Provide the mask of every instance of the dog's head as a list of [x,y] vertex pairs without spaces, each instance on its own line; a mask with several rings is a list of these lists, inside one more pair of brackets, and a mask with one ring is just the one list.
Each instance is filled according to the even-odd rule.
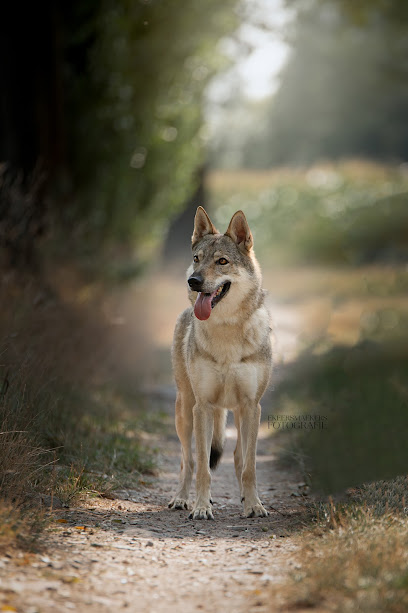
[[198,207],[195,218],[194,229],[192,240],[193,262],[187,271],[190,300],[194,306],[194,313],[199,320],[207,320],[216,306],[218,314],[224,317],[228,314],[233,315],[252,291],[255,293],[260,288],[260,275],[259,268],[253,252],[253,238],[243,211],[239,211],[234,214],[225,234],[219,234],[203,207]]

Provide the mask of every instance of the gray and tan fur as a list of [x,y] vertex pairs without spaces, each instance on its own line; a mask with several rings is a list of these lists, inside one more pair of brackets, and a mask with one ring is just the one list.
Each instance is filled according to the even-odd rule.
[[[196,480],[196,500],[190,515],[194,519],[213,519],[210,468],[215,468],[221,456],[225,438],[225,427],[228,408],[233,411],[238,434],[234,457],[235,468],[246,517],[266,516],[267,512],[258,497],[256,485],[256,449],[261,409],[259,402],[268,384],[272,366],[269,315],[265,305],[260,268],[253,251],[253,238],[243,211],[235,213],[225,234],[218,233],[203,207],[198,207],[192,239],[193,261],[187,272],[189,296],[192,305],[179,316],[175,330],[172,354],[174,373],[178,390],[176,402],[176,428],[182,447],[180,487],[168,507],[178,509],[187,508],[194,467],[192,448],[192,435],[194,431],[196,446],[197,471]],[[215,296],[217,288],[222,296]]]

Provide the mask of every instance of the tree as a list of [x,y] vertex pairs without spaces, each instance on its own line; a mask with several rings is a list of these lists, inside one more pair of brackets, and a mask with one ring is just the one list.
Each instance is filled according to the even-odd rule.
[[281,87],[271,107],[269,141],[272,162],[308,162],[320,157],[362,156],[389,160],[408,158],[408,119],[403,111],[408,102],[408,81],[397,72],[405,63],[407,48],[406,37],[396,36],[392,25],[373,18],[362,27],[350,24],[339,12],[334,4],[313,3],[306,8],[299,9],[294,30],[292,55],[282,74]]
[[[203,159],[202,114],[203,91],[208,80],[218,68],[221,60],[214,51],[217,40],[237,25],[233,9],[237,0],[228,0],[221,4],[213,0],[203,3],[197,0],[187,0],[181,4],[175,0],[142,1],[124,0],[77,1],[70,3],[45,3],[27,8],[19,3],[7,4],[2,12],[1,31],[3,66],[3,81],[0,97],[0,160],[8,164],[11,185],[17,175],[22,194],[30,190],[30,176],[39,160],[47,173],[50,210],[58,225],[63,227],[68,246],[74,235],[83,245],[86,241],[94,249],[107,241],[141,245],[145,253],[162,234],[165,225],[182,205],[193,188],[194,174]],[[4,191],[1,217],[7,219],[13,206]]]
[[280,76],[280,86],[276,94],[265,102],[262,113],[248,107],[248,113],[254,126],[263,126],[263,131],[254,129],[244,142],[241,153],[245,165],[251,167],[269,167],[273,165],[310,163],[318,159],[358,156],[388,161],[403,161],[408,159],[408,116],[405,111],[408,105],[408,11],[403,3],[381,1],[353,3],[348,0],[310,1],[298,0],[287,4],[295,13],[287,36],[292,50]]

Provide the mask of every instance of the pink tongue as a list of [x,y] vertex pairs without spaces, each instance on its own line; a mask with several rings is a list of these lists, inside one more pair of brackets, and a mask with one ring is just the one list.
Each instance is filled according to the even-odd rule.
[[211,313],[211,302],[214,294],[206,294],[200,291],[196,300],[194,307],[194,312],[196,317],[200,320],[206,320],[210,317]]

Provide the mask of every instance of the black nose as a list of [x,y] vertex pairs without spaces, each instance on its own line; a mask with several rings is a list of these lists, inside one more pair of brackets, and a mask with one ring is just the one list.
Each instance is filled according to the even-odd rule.
[[201,291],[203,282],[204,280],[202,276],[198,273],[195,273],[189,277],[188,282],[188,283],[190,287],[193,291]]

